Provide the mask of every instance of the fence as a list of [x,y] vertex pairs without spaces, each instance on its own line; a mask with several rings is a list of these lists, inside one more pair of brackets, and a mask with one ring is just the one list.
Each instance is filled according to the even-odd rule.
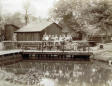
[[64,41],[4,41],[3,44],[4,44],[4,48],[5,50],[12,49],[16,49],[31,50],[46,51],[46,50],[49,51],[89,51],[90,49],[89,43],[86,41],[70,41],[72,42]]

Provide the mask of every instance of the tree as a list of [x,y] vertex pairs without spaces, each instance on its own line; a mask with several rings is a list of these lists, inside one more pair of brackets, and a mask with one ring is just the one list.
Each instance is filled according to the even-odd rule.
[[25,20],[24,22],[24,15],[18,12],[14,13],[13,15],[9,15],[5,16],[5,23],[8,24],[12,24],[16,26],[21,28],[24,24]]
[[29,0],[26,0],[23,5],[23,8],[25,12],[24,20],[25,18],[25,24],[27,24],[34,21],[37,21],[37,17],[33,16],[34,10],[35,12],[35,7],[33,7],[33,6]]
[[29,0],[26,1],[25,3],[24,1],[23,8],[25,11],[25,23],[28,24],[29,17],[29,13],[27,12],[29,12],[30,4]]
[[1,27],[2,19],[2,4],[1,0],[0,1],[0,25]]
[[108,37],[108,33],[110,26],[111,28],[112,16],[112,6],[111,6],[109,1],[105,0],[61,0],[57,2],[52,9],[51,8],[50,15],[52,20],[61,22],[64,21],[69,28],[72,28],[76,30],[76,31],[80,31],[86,34],[87,35],[92,34],[94,33],[95,35],[96,31],[102,30],[100,31],[105,31]]
[[57,21],[63,22],[70,28],[72,28],[78,32],[81,32],[85,34],[87,33],[85,29],[86,27],[85,28],[86,24],[85,26],[86,22],[85,16],[84,14],[84,10],[88,8],[89,5],[91,0],[86,1],[84,0],[61,0],[57,2],[54,7],[51,11],[50,13],[51,17],[52,20]]
[[110,30],[112,26],[112,6],[109,4],[112,3],[112,2],[110,2],[106,0],[102,1],[98,2],[100,3],[94,3],[94,7],[90,8],[89,9],[87,13],[89,14],[87,15],[91,17],[90,18],[87,22],[90,24],[88,25],[94,25],[94,27],[95,27],[101,32],[105,33],[107,41],[108,39],[109,34],[110,36]]
[[0,0],[0,41],[3,41],[4,39],[4,30],[5,20],[5,16],[4,18],[2,11],[3,13],[2,6],[2,1]]

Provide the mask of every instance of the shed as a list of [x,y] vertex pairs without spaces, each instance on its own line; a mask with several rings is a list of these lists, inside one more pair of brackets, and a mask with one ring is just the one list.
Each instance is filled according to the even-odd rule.
[[27,25],[15,32],[16,34],[17,41],[38,41],[42,40],[42,38],[45,33],[49,35],[61,34],[61,27],[56,24],[57,23],[52,23],[52,22],[45,20],[43,20],[39,22],[34,22]]
[[51,24],[42,30],[41,34],[43,37],[44,34],[51,35],[57,35],[59,37],[61,34],[62,36],[62,26],[61,28],[58,24],[54,23],[51,23]]

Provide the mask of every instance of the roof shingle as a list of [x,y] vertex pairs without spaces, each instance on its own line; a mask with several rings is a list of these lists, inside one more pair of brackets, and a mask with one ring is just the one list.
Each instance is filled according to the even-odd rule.
[[51,24],[52,24],[52,22],[45,20],[38,22],[34,22],[30,23],[27,25],[16,31],[17,32],[40,32],[41,31]]

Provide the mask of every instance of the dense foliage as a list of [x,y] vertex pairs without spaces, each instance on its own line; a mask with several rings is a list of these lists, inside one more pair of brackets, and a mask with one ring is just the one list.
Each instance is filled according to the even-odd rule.
[[77,31],[82,31],[88,35],[94,35],[98,33],[98,34],[102,34],[103,33],[108,36],[110,35],[110,32],[112,24],[112,6],[111,1],[107,0],[59,0],[54,6],[51,10],[50,13],[51,16],[49,17],[54,21],[63,22],[70,28],[72,28],[76,30]]

